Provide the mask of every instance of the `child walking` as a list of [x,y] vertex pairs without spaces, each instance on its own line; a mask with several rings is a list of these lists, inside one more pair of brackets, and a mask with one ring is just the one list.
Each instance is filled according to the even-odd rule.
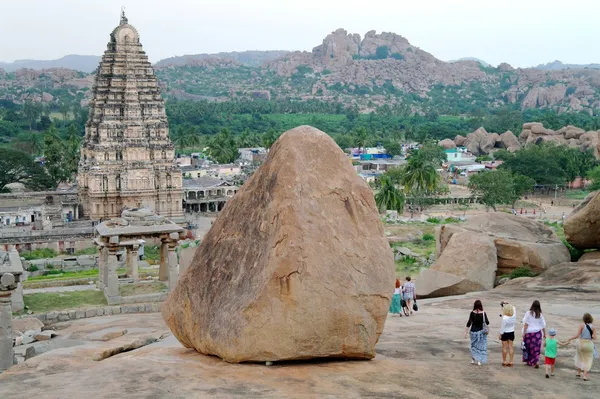
[[552,327],[548,332],[549,336],[545,339],[544,343],[545,349],[545,368],[546,378],[550,378],[550,375],[553,376],[555,375],[555,363],[557,355],[558,346],[558,342],[556,339],[556,330]]

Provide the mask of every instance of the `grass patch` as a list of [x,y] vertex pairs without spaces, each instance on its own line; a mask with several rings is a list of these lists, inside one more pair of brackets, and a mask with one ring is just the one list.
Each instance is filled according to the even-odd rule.
[[98,254],[98,248],[94,246],[95,247],[92,247],[77,251],[73,254],[74,256],[89,255],[94,255]]
[[[27,281],[34,281],[57,280],[63,280],[80,278],[93,277],[98,277],[98,269],[92,269],[90,270],[71,272],[62,272],[57,270],[53,270],[46,272],[49,274],[33,277],[29,277]],[[27,283],[25,281],[25,286]]]
[[159,293],[167,290],[167,285],[162,282],[153,282],[151,283],[138,283],[121,285],[120,290],[121,296],[131,296],[149,294]]
[[20,253],[20,256],[24,258],[26,260],[33,260],[49,258],[53,258],[57,256],[58,256],[58,254],[55,250],[48,248],[41,248],[43,249],[38,249],[30,251],[24,251]]
[[530,268],[526,266],[522,266],[522,267],[517,268],[512,271],[509,277],[512,279],[523,277],[534,277],[538,275],[530,269]]
[[436,217],[430,217],[425,220],[429,223],[436,224],[440,224],[441,222],[442,221],[438,218]]
[[106,306],[107,303],[103,293],[94,289],[93,291],[80,291],[56,293],[44,293],[28,294],[24,295],[24,302],[26,307],[31,311],[38,313],[45,313],[50,311],[54,311],[94,306]]
[[427,233],[423,235],[421,240],[424,241],[435,241],[435,236],[433,234]]
[[582,200],[586,198],[591,192],[592,191],[584,190],[567,190],[565,193],[565,197],[569,199],[578,200]]
[[149,246],[144,246],[144,259],[150,263],[155,263],[160,261],[160,247],[158,246],[151,245]]

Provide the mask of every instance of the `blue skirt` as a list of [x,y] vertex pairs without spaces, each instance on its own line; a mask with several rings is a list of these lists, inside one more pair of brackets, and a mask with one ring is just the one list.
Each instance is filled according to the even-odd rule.
[[476,361],[480,362],[484,364],[487,363],[487,334],[484,334],[483,330],[478,331],[470,333],[470,338],[471,344],[470,346],[472,358]]
[[393,314],[399,314],[401,310],[400,301],[400,294],[394,294],[391,301],[389,312]]

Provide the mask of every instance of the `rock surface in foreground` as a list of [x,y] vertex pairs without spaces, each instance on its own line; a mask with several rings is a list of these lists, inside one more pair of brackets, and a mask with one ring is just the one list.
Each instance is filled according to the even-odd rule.
[[162,311],[168,326],[183,345],[204,354],[216,355],[229,362],[270,361],[332,357],[366,359],[375,357],[375,345],[383,329],[393,288],[394,278],[393,254],[385,238],[372,193],[367,184],[358,177],[343,153],[330,137],[314,128],[303,126],[287,132],[272,146],[268,159],[226,206],[198,248],[193,261],[163,306]]

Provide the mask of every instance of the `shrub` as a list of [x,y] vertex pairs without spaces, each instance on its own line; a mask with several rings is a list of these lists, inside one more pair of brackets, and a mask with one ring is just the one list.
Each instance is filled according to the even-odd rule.
[[391,56],[391,57],[397,60],[404,60],[404,56],[401,54],[397,52],[396,53],[392,53]]
[[563,237],[561,237],[562,242],[563,242],[569,251],[571,257],[571,261],[573,262],[577,262],[582,255],[583,257],[584,251],[578,249],[574,247]]
[[28,272],[34,272],[39,270],[38,266],[36,265],[30,265],[27,269]]
[[440,223],[440,219],[439,219],[435,217],[431,217],[427,218],[427,220],[428,223],[438,224]]
[[523,266],[513,270],[510,275],[510,278],[513,279],[523,277],[535,277],[537,274],[532,271],[528,266]]
[[431,241],[435,240],[435,236],[433,234],[427,233],[423,235],[422,240],[425,241]]
[[402,262],[408,265],[414,265],[416,262],[417,264],[417,259],[414,257],[407,255],[402,257]]
[[47,248],[41,248],[43,249],[38,249],[30,251],[24,251],[20,253],[20,256],[24,258],[26,260],[31,260],[49,258],[53,258],[57,256],[58,254],[55,250]]
[[460,219],[453,217],[449,217],[442,221],[446,224],[453,223],[460,223],[461,221]]

